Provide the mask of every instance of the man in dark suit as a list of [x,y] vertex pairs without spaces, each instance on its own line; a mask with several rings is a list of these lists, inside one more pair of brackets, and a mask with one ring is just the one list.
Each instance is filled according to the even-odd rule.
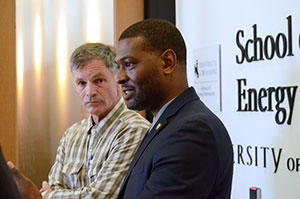
[[117,80],[121,85],[129,108],[137,110],[147,109],[154,115],[153,122],[148,133],[139,148],[123,182],[118,198],[135,199],[151,198],[202,199],[206,198],[223,199],[230,198],[233,169],[233,153],[231,140],[223,124],[201,101],[192,87],[188,88],[186,73],[186,46],[181,34],[173,24],[160,19],[149,19],[135,24],[126,29],[120,36],[116,59],[119,69]]
[[0,198],[11,199],[18,199],[20,198],[20,194],[18,190],[17,186],[14,181],[10,171],[2,153],[1,146],[0,148]]

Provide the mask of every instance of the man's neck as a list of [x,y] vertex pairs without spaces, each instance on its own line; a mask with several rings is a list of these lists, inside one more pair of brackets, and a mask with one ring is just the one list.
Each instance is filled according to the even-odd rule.
[[164,101],[161,104],[157,110],[150,110],[150,111],[153,115],[153,117],[157,117],[157,115],[163,106],[169,102],[173,99],[180,95],[183,92],[189,87],[187,85],[179,89],[175,90],[173,89],[173,92],[172,90],[171,88],[170,91],[172,91],[172,92],[169,92],[168,97],[166,97]]
[[92,118],[94,124],[98,124],[102,119],[108,115],[110,111],[114,108],[119,101],[120,101],[121,97],[119,97],[117,101],[116,99],[116,102],[113,103],[111,107],[110,107],[104,112],[99,115],[92,115],[91,114]]

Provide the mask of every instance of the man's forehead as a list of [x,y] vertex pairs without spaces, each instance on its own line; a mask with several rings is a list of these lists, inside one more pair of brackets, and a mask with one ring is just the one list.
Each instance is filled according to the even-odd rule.
[[140,52],[144,50],[143,45],[144,47],[144,38],[139,36],[140,37],[132,37],[120,40],[119,43],[117,50],[116,57],[116,61],[124,60],[124,59],[133,57],[132,56],[132,53],[136,52],[134,53]]
[[144,38],[139,36],[140,37],[132,37],[120,40],[119,43],[117,50],[117,51],[121,51],[133,48],[138,48],[142,47],[144,42]]
[[109,75],[111,73],[113,73],[114,72],[110,69],[104,64],[93,64],[91,65],[86,65],[84,66],[85,67],[79,68],[73,71],[73,75],[75,78],[90,77],[90,78],[103,77]]

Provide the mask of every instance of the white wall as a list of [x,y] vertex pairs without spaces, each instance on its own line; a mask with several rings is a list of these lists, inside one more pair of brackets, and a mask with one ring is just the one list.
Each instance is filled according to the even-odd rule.
[[[221,1],[215,0],[176,0],[176,20],[178,28],[182,31],[188,50],[188,76],[190,85],[195,85],[194,62],[194,50],[221,44],[221,95],[222,111],[217,113],[229,131],[232,139],[235,155],[234,175],[232,193],[232,199],[242,199],[249,198],[249,188],[253,186],[262,188],[262,199],[280,199],[284,198],[293,199],[300,198],[300,166],[291,163],[300,164],[300,147],[299,143],[300,137],[300,100],[299,87],[296,91],[291,124],[287,124],[286,119],[282,125],[275,122],[276,113],[275,104],[275,92],[271,95],[273,111],[238,112],[238,79],[246,78],[247,84],[242,87],[246,89],[255,88],[258,93],[261,88],[299,86],[300,82],[300,35],[300,0],[275,0],[271,1],[263,0],[240,1],[234,0]],[[269,60],[255,61],[250,63],[245,61],[241,64],[236,63],[236,55],[241,57],[241,52],[236,42],[237,31],[243,30],[245,36],[240,38],[240,42],[244,45],[248,39],[253,39],[253,24],[257,25],[257,36],[264,40],[268,34],[275,38],[282,32],[288,39],[288,16],[291,16],[293,56],[287,56],[278,59],[275,52],[274,58]],[[287,89],[284,89],[284,101],[280,106],[286,109],[287,115],[291,114],[288,102]],[[279,50],[283,54],[283,39],[280,35]],[[249,44],[249,56],[253,56],[253,44]],[[263,105],[267,105],[268,101],[266,97],[262,99]],[[274,157],[278,165],[278,169],[275,173]],[[280,111],[278,120],[283,120],[283,115]],[[242,105],[246,104],[244,99]]]

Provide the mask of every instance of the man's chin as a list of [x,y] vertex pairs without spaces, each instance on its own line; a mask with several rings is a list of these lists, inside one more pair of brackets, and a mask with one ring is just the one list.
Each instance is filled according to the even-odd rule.
[[[94,108],[88,108],[90,109],[86,109],[86,112],[91,115],[98,115],[99,114],[99,110],[97,110]],[[100,110],[100,112],[101,112],[101,111]]]
[[140,106],[137,102],[129,100],[128,102],[127,100],[127,107],[132,110],[140,111],[146,109],[144,107]]

